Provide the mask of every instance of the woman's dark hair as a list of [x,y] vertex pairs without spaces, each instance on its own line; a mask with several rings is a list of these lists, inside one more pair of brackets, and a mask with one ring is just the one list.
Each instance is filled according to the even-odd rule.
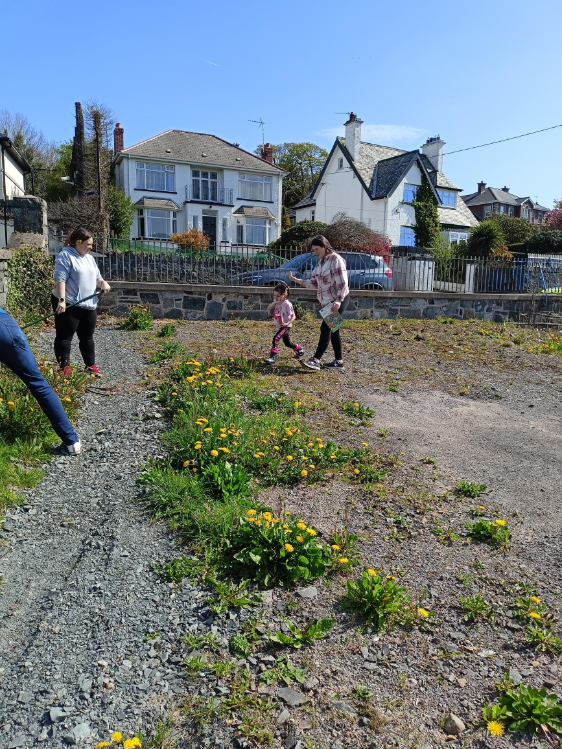
[[84,228],[79,228],[72,231],[67,235],[66,242],[67,246],[75,247],[76,244],[86,241],[91,238],[92,240],[95,236],[88,230]]
[[277,283],[274,288],[273,291],[278,293],[282,295],[285,294],[290,295],[290,289],[288,285],[284,283]]
[[334,248],[332,247],[330,243],[325,237],[321,235],[317,235],[310,240],[310,247],[316,246],[324,248],[328,254],[335,252]]

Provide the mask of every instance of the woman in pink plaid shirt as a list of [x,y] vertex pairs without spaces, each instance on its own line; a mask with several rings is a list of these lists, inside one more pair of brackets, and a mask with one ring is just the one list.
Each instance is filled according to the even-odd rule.
[[[316,265],[309,280],[298,279],[290,272],[289,280],[303,286],[317,289],[317,297],[322,308],[331,303],[331,312],[339,312],[342,316],[349,304],[349,289],[347,272],[345,262],[342,257],[335,252],[326,238],[320,235],[311,239],[311,250],[318,257],[319,261]],[[305,367],[315,370],[320,370],[320,360],[326,351],[331,340],[335,357],[334,361],[323,366],[329,369],[344,369],[341,340],[339,329],[333,332],[324,320],[321,325],[319,342],[315,354],[311,359],[301,362]]]

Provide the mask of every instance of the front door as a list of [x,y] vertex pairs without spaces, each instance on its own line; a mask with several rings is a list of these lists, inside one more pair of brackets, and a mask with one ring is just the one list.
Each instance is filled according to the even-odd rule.
[[202,221],[203,233],[208,237],[209,241],[209,249],[214,250],[216,249],[217,225],[217,220],[216,216],[212,216],[202,215]]

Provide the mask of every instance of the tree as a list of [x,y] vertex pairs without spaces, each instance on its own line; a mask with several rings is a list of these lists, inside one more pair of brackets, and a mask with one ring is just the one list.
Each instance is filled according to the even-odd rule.
[[369,228],[364,222],[348,216],[344,211],[335,215],[333,221],[322,233],[336,251],[349,251],[362,252],[382,256],[387,264],[390,259],[390,251],[392,244],[390,238]]
[[416,224],[414,228],[416,241],[417,246],[429,249],[439,245],[440,225],[437,209],[437,199],[425,175],[422,172],[422,179],[421,184],[418,188],[415,201],[413,202]]
[[504,237],[498,224],[494,221],[485,220],[471,229],[467,242],[467,252],[468,256],[487,258],[497,249],[505,245]]
[[283,232],[291,228],[291,223],[290,218],[284,205],[282,207],[281,232],[282,231]]
[[485,220],[492,221],[497,224],[503,236],[505,244],[510,245],[525,242],[536,230],[534,226],[524,219],[510,216],[504,214],[494,213]]
[[135,209],[134,203],[121,187],[111,184],[107,185],[106,206],[109,216],[109,223],[110,229],[116,237],[125,238],[129,237],[130,228],[134,219]]
[[306,220],[297,223],[289,229],[282,233],[280,237],[268,246],[274,249],[278,249],[294,247],[301,247],[306,240],[318,234],[322,234],[328,225],[324,223],[320,222]]
[[543,254],[562,253],[562,230],[554,229],[544,229],[535,232],[527,242],[526,248],[529,253],[535,254]]
[[[273,163],[288,173],[283,182],[283,201],[285,205],[290,207],[298,202],[308,194],[313,188],[318,176],[322,169],[328,156],[328,152],[322,148],[309,142],[301,143],[284,143],[273,146]],[[258,155],[262,156],[262,145],[255,150]]]
[[554,204],[554,208],[550,211],[545,214],[545,224],[551,229],[562,230],[562,200],[557,200]]
[[[0,110],[0,133],[6,133],[20,154],[24,157],[34,170],[34,194],[44,198],[49,173],[57,161],[57,149],[54,143],[48,140],[43,133],[35,128],[24,115],[17,113],[11,113],[6,110]],[[27,174],[26,181],[26,192],[31,193],[31,177]]]
[[68,181],[62,181],[62,177],[69,177],[70,173],[70,164],[72,156],[72,141],[65,143],[61,143],[56,149],[56,159],[53,165],[47,173],[44,192],[41,196],[48,202],[67,201],[71,199],[72,195],[72,187]]

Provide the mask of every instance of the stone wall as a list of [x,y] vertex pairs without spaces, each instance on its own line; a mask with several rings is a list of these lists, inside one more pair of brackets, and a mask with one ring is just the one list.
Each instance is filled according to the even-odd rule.
[[8,250],[0,249],[0,308],[6,308],[7,301],[8,279],[8,260],[11,259],[12,253]]
[[[543,295],[534,298],[526,294],[448,294],[436,292],[392,292],[352,291],[350,304],[345,317],[352,319],[375,319],[405,317],[433,319],[443,317],[462,319],[475,318],[499,322],[535,322],[538,316],[560,320],[562,315],[562,296],[549,296],[547,307]],[[266,320],[268,316],[266,308],[272,301],[272,290],[246,287],[151,283],[111,282],[112,291],[101,299],[101,310],[117,316],[126,316],[133,305],[147,306],[155,318],[198,320],[218,320],[243,319]],[[316,311],[318,307],[314,291],[294,288],[291,292],[291,302],[298,302],[305,310]]]

